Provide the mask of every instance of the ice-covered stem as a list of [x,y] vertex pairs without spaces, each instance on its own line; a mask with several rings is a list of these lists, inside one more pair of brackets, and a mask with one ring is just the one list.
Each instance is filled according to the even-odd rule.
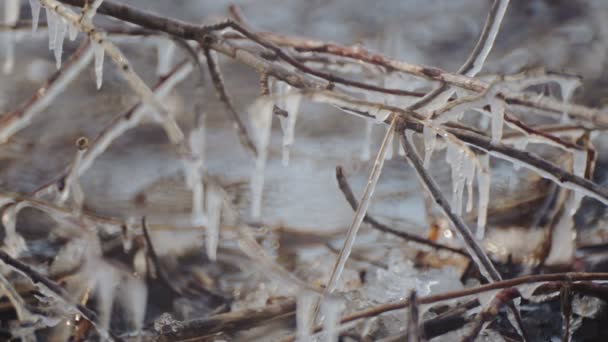
[[[419,244],[428,246],[437,250],[445,250],[468,257],[468,253],[459,248],[449,246],[417,236],[401,230],[395,229],[381,223],[367,213],[364,217],[363,221],[371,225],[375,229],[401,238],[407,241],[411,241]],[[359,204],[345,176],[341,166],[336,166],[336,178],[340,189],[351,208],[354,210],[358,209]]]
[[461,342],[473,342],[490,321],[494,319],[498,315],[500,308],[510,303],[515,299],[521,296],[519,292],[516,288],[510,288],[501,291],[495,295],[495,296],[490,302],[487,307],[483,308],[481,312],[477,316],[470,331],[462,337]]
[[[427,190],[431,196],[440,207],[462,239],[468,252],[483,276],[489,281],[500,281],[502,278],[485,252],[473,235],[471,230],[461,216],[455,214],[436,183],[425,169],[422,162],[410,140],[411,140],[413,132],[409,132],[410,137],[406,137],[406,130],[399,131],[401,143],[404,148],[406,154],[406,158],[415,171]],[[518,323],[520,331],[524,331],[519,312],[515,306],[509,306]],[[524,340],[527,340],[524,332]]]
[[70,57],[62,67],[58,70],[46,81],[41,86],[26,102],[22,107],[14,111],[4,115],[0,119],[0,143],[4,143],[16,133],[28,126],[35,117],[39,114],[54,100],[56,96],[63,92],[70,82],[76,78],[79,74],[89,63],[93,56],[93,50],[88,42],[84,42]]
[[8,298],[13,307],[18,318],[21,324],[26,324],[31,323],[32,315],[27,308],[24,300],[4,274],[8,268],[4,265],[0,263],[0,293]]
[[204,54],[206,59],[211,78],[217,93],[220,100],[225,106],[230,117],[233,123],[241,144],[251,153],[256,156],[258,152],[247,131],[246,127],[240,118],[226,90],[218,63],[217,62],[215,53],[207,47],[203,47]]
[[60,191],[58,200],[59,204],[65,203],[70,196],[72,197],[76,211],[78,212],[81,210],[83,203],[83,194],[78,179],[80,166],[83,157],[89,146],[89,140],[85,137],[81,137],[77,139],[76,144],[77,151],[67,176],[63,179],[63,189],[59,189]]
[[111,340],[120,341],[123,340],[110,331],[104,331],[96,322],[97,317],[95,313],[86,307],[80,304],[72,304],[69,294],[61,287],[56,283],[40,273],[28,265],[14,258],[2,250],[0,250],[0,260],[27,278],[31,280],[33,284],[43,286],[56,295],[59,300],[63,301],[64,304],[71,307],[81,316],[88,321],[99,331],[101,335],[111,337]]
[[40,0],[44,6],[52,11],[82,32],[86,33],[89,38],[97,48],[101,48],[111,59],[116,65],[119,72],[129,84],[134,91],[139,95],[144,103],[152,108],[160,118],[167,134],[172,143],[177,144],[183,141],[184,136],[181,129],[172,117],[163,106],[159,100],[155,98],[154,93],[134,71],[130,64],[118,47],[107,39],[105,34],[96,30],[91,24],[79,20],[79,16],[56,0]]
[[99,7],[103,2],[103,0],[93,0],[91,3],[90,0],[85,3],[85,5],[81,14],[80,21],[85,21],[89,23],[91,23],[93,18],[95,15]]
[[[146,243],[146,250],[149,257],[152,262],[156,274],[163,284],[177,296],[183,296],[182,291],[175,286],[169,279],[165,271],[163,266],[160,261],[153,244],[149,232],[145,216],[143,216],[141,220],[141,225],[143,233],[144,238]],[[148,266],[147,270],[148,272],[147,276],[150,277],[150,269]]]
[[362,195],[361,200],[347,232],[345,241],[332,270],[329,280],[325,289],[325,294],[332,294],[335,290],[347,260],[352,250],[357,234],[365,216],[371,201],[372,196],[381,173],[384,164],[385,156],[388,144],[391,143],[396,125],[397,117],[393,116],[391,124],[385,135],[375,160],[373,167]]

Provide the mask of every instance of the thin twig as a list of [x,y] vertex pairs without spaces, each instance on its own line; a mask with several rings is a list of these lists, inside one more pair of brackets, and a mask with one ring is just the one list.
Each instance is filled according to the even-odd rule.
[[[411,234],[401,230],[394,229],[378,221],[369,214],[366,214],[363,220],[374,228],[380,231],[400,237],[407,241],[411,241],[434,248],[438,250],[445,250],[468,257],[469,257],[468,253],[462,249],[441,244],[419,236]],[[336,166],[336,178],[338,182],[339,189],[341,190],[347,201],[353,210],[356,210],[359,204],[344,174],[341,166]]]

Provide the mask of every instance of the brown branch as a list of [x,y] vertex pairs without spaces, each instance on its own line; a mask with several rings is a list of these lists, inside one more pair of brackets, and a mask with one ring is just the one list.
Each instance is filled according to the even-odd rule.
[[460,340],[463,342],[473,342],[482,330],[485,324],[486,323],[492,320],[498,315],[500,308],[511,303],[515,299],[521,296],[518,290],[514,288],[510,288],[501,291],[490,301],[489,305],[478,314],[471,330]]
[[240,118],[234,107],[225,87],[219,66],[217,64],[211,51],[207,46],[203,46],[203,50],[211,77],[215,88],[220,100],[225,106],[234,125],[241,144],[250,152],[255,156],[258,154],[257,150],[247,131],[246,127]]

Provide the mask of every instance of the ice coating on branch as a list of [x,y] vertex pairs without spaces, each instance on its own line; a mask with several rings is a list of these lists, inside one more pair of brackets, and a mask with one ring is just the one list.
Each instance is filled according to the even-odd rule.
[[56,64],[58,70],[61,66],[61,60],[63,52],[63,45],[65,37],[67,30],[67,21],[59,16],[56,20],[57,31],[56,32],[54,46],[54,53]]
[[491,128],[492,142],[495,143],[500,142],[503,133],[505,106],[504,102],[500,99],[494,97],[490,100],[491,112]]
[[324,299],[322,305],[323,323],[325,338],[324,340],[327,342],[334,342],[338,341],[340,324],[340,315],[342,311],[342,307],[343,305],[342,301],[335,297],[329,296]]
[[210,187],[207,192],[206,196],[207,214],[208,219],[207,230],[205,241],[206,252],[210,260],[215,261],[217,254],[217,250],[219,239],[222,207],[223,201],[223,192],[214,187]]
[[[587,165],[587,161],[588,155],[587,150],[574,150],[572,156],[572,170],[573,174],[581,178],[585,178],[586,169]],[[577,191],[573,191],[572,195],[573,197],[573,202],[570,209],[570,214],[574,215],[580,206],[580,204],[584,196],[584,193]]]
[[310,341],[312,333],[312,322],[317,295],[314,292],[305,290],[297,296],[296,314],[297,334],[297,342],[303,342]]
[[430,163],[431,157],[435,149],[436,143],[436,133],[434,129],[428,125],[424,125],[423,128],[424,150],[425,151],[424,158],[424,162],[423,164],[425,168],[428,168]]
[[29,0],[30,7],[32,16],[32,32],[36,31],[38,27],[39,19],[41,7],[39,0]]
[[374,123],[370,120],[366,120],[365,123],[364,141],[362,149],[361,158],[362,161],[367,161],[370,159],[371,153],[372,136],[373,128]]
[[482,240],[485,234],[485,229],[487,218],[487,212],[489,204],[490,192],[490,186],[491,178],[490,173],[489,156],[487,153],[482,155],[478,155],[478,159],[481,164],[485,169],[487,171],[482,170],[478,170],[478,184],[479,200],[478,205],[477,228],[476,237],[480,240]]
[[104,57],[105,51],[102,45],[101,44],[93,43],[93,49],[95,57],[95,64],[94,68],[96,79],[96,83],[97,89],[100,89],[102,85],[103,79],[103,71]]
[[[4,51],[5,58],[3,66],[3,73],[8,74],[12,72],[14,66],[15,56],[15,34],[6,33],[0,36],[1,50],[5,50]],[[20,0],[5,0],[4,13],[4,24],[9,25],[13,25],[17,22],[19,18],[20,6]]]
[[171,65],[173,58],[175,50],[175,43],[170,39],[163,37],[156,39],[157,57],[157,67],[156,72],[158,76],[163,76],[167,74],[171,69]]
[[256,160],[255,167],[251,179],[251,189],[252,195],[251,214],[254,219],[260,218],[261,213],[263,188],[264,182],[264,175],[268,151],[268,146],[270,142],[271,132],[272,117],[274,102],[267,98],[259,98],[249,109],[250,119],[252,130],[255,140],[258,153]]

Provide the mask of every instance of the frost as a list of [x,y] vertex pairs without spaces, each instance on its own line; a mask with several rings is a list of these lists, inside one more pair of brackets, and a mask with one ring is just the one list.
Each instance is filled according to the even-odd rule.
[[37,30],[38,26],[41,7],[39,0],[29,0],[30,8],[31,8],[32,20],[32,30],[33,32]]
[[206,251],[210,260],[215,261],[216,259],[220,229],[221,213],[223,202],[223,193],[218,189],[211,187],[207,192],[207,214],[208,220],[207,229],[207,233],[205,241]]
[[366,120],[365,123],[364,142],[361,155],[361,160],[366,161],[370,160],[371,152],[372,137],[373,127],[374,123],[370,120]]
[[323,323],[325,338],[324,340],[327,342],[335,342],[338,340],[340,323],[340,315],[343,309],[343,302],[339,299],[333,296],[329,296],[324,299],[322,305],[322,311],[324,319]]
[[423,128],[424,150],[425,151],[424,158],[424,168],[428,168],[430,163],[431,157],[435,149],[436,143],[436,134],[434,129],[428,125],[424,125]]
[[490,102],[491,110],[491,124],[492,142],[495,143],[499,142],[501,140],[503,133],[505,106],[504,102],[500,99],[493,97]]
[[93,49],[95,57],[95,65],[94,69],[96,78],[96,83],[97,89],[100,89],[102,85],[103,79],[103,67],[104,57],[105,51],[103,46],[99,44],[95,43],[93,43]]
[[303,342],[310,341],[311,336],[312,332],[312,320],[314,313],[314,309],[316,301],[317,296],[314,292],[308,291],[302,291],[302,293],[297,296],[296,317],[297,329],[297,338],[298,342]]
[[[12,72],[14,65],[15,55],[15,36],[12,34],[4,34],[1,38],[2,45],[0,45],[4,51],[5,55],[5,60],[3,66],[3,71],[6,75]],[[4,13],[4,24],[11,26],[15,24],[19,20],[20,4],[20,0],[5,0]]]
[[157,65],[156,74],[159,76],[163,76],[167,74],[171,69],[171,65],[173,58],[175,50],[175,43],[170,39],[163,37],[156,39],[157,57]]
[[55,40],[54,44],[54,54],[56,61],[56,66],[58,70],[61,66],[61,60],[63,52],[63,45],[65,37],[67,30],[67,21],[59,16],[56,20],[56,32],[54,40]]
[[477,226],[477,230],[476,235],[479,240],[482,240],[485,234],[485,229],[487,218],[487,213],[489,204],[490,194],[490,185],[491,181],[489,159],[488,153],[483,155],[479,155],[478,159],[482,165],[487,171],[479,170],[478,175],[478,180],[479,202],[478,207]]
[[256,101],[249,109],[251,123],[258,153],[254,170],[251,179],[252,202],[251,207],[252,218],[257,219],[261,216],[262,198],[264,179],[264,175],[268,152],[268,146],[270,142],[272,118],[274,102],[266,98],[261,98]]

